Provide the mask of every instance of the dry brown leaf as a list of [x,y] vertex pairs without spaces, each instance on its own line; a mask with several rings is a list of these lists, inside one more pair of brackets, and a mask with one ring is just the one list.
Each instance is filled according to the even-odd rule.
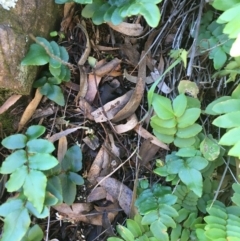
[[49,107],[43,109],[41,108],[36,109],[36,110],[33,115],[32,118],[32,119],[46,117],[54,114],[55,113],[56,113],[58,107],[50,105]]
[[93,162],[89,171],[88,174],[87,178],[90,183],[94,185],[98,182],[96,180],[100,175],[101,171],[103,167],[104,162],[110,162],[109,155],[104,147],[102,146]]
[[64,203],[52,207],[56,210],[61,213],[66,214],[70,216],[71,214],[75,215],[80,214],[86,213],[85,214],[93,210],[93,204],[89,203],[74,203],[70,206]]
[[134,24],[123,22],[118,25],[113,25],[113,24],[109,22],[107,23],[113,30],[114,28],[114,30],[129,36],[138,36],[142,34],[143,32],[143,27],[139,24]]
[[88,136],[87,136],[81,140],[83,140],[83,141],[90,149],[95,150],[99,147],[100,143],[99,144],[99,139],[96,135],[92,135],[92,134]]
[[75,3],[73,2],[71,3],[66,3],[64,6],[64,17],[61,23],[61,31],[66,33],[68,28],[69,28],[69,26],[72,21],[73,16],[75,11],[74,10]]
[[104,207],[103,211],[93,210],[93,205],[90,203],[75,203],[70,206],[66,204],[61,204],[57,206],[52,207],[59,212],[63,219],[67,219],[72,222],[77,222],[81,221],[87,223],[89,223],[95,225],[102,226],[102,218],[103,212],[104,210],[109,211],[108,214],[108,219],[112,222],[118,212],[114,210],[116,210],[116,206],[112,204],[108,207]]
[[62,137],[72,133],[79,129],[84,129],[86,128],[79,126],[81,127],[70,128],[63,131],[57,133],[48,138],[49,141],[54,142],[58,140]]
[[[133,76],[129,74],[128,73],[126,69],[124,69],[124,78],[125,78],[129,81],[133,83],[137,83],[138,78],[137,76]],[[148,84],[150,84],[154,82],[153,78],[151,76],[147,76],[145,79],[145,83]]]
[[121,60],[117,58],[114,58],[114,59],[99,67],[96,67],[94,72],[95,72],[96,75],[102,77],[110,73],[116,69],[121,62]]
[[139,154],[140,158],[139,163],[142,165],[146,165],[156,154],[160,148],[160,147],[152,143],[152,139],[148,138],[150,139],[143,140],[145,141],[141,144],[141,146],[139,150]]
[[[87,92],[85,96],[86,101],[89,101],[87,102],[92,103],[95,98],[95,97],[97,93],[97,89],[99,84],[101,80],[101,77],[95,75],[95,77],[93,74],[89,74],[88,77],[88,88]],[[95,80],[96,77],[96,82]]]
[[88,83],[87,74],[85,68],[83,66],[79,66],[80,76],[80,88],[78,93],[76,97],[75,98],[75,103],[78,103],[79,98],[82,97],[84,98],[86,95],[88,88]]
[[67,150],[67,146],[68,144],[66,136],[62,136],[59,140],[58,145],[57,157],[59,162],[63,162],[62,161],[65,155]]
[[130,90],[122,96],[117,98],[114,100],[109,102],[103,106],[103,108],[101,107],[91,113],[91,114],[94,118],[95,122],[104,122],[108,120],[111,120],[129,101],[132,95],[133,91],[134,90]]
[[78,84],[71,82],[73,81],[69,81],[64,83],[66,87],[67,87],[75,91],[79,91],[80,90],[80,86]]
[[131,130],[138,124],[138,120],[136,115],[135,114],[131,115],[128,119],[127,117],[127,121],[126,124],[122,124],[114,126],[116,132],[119,134],[127,132]]
[[129,117],[130,116],[133,114],[134,114],[140,103],[144,93],[145,83],[143,79],[141,78],[139,78],[139,79],[134,90],[132,95],[127,104],[115,115],[112,119],[113,122],[117,122]]
[[93,190],[90,194],[89,194],[87,198],[87,202],[92,202],[97,201],[103,199],[107,198],[106,197],[106,192],[104,188],[102,187],[98,187],[94,189]]
[[108,51],[119,50],[119,47],[112,47],[97,45],[94,46],[100,51]]
[[25,125],[31,118],[38,106],[41,100],[43,95],[40,93],[39,89],[37,89],[35,95],[34,99],[32,100],[26,108],[24,112],[18,125],[18,132],[22,130]]
[[15,102],[16,104],[16,101],[23,95],[12,95],[12,96],[8,98],[0,108],[0,114],[1,114],[8,110]]
[[94,120],[93,116],[91,114],[94,110],[94,109],[85,99],[81,98],[80,97],[79,103],[79,107],[84,116],[85,117],[90,120]]
[[113,178],[108,177],[108,178],[99,177],[97,180],[99,183],[106,191],[108,193],[113,197],[118,200],[120,206],[124,211],[127,215],[129,215],[132,198],[132,190],[127,187],[127,186]]
[[134,129],[139,135],[145,139],[151,139],[151,143],[152,143],[164,149],[169,150],[168,146],[159,140],[145,129],[141,126],[139,124],[135,126]]

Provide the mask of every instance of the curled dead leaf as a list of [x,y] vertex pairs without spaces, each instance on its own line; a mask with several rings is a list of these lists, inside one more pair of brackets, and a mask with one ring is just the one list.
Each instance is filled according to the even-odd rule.
[[113,122],[117,122],[129,117],[130,116],[135,113],[135,112],[139,105],[142,99],[144,93],[145,83],[143,79],[141,78],[139,78],[135,88],[131,97],[126,105],[115,115],[112,119]]
[[97,93],[97,89],[100,82],[101,81],[101,77],[97,76],[93,74],[89,74],[88,77],[88,88],[87,92],[85,96],[86,101],[89,101],[87,102],[92,103],[95,98],[95,97]]
[[23,95],[13,95],[9,97],[0,108],[0,114],[4,113],[6,111],[15,103],[16,103],[16,101]]
[[127,122],[124,124],[122,124],[114,126],[116,132],[119,134],[127,132],[131,130],[138,124],[138,120],[136,115],[135,114],[131,115],[128,119],[127,117]]
[[114,30],[129,36],[138,36],[142,34],[143,32],[143,27],[139,24],[134,24],[123,22],[118,25],[114,25],[110,22],[107,22],[108,25],[113,29],[114,29]]
[[31,118],[38,106],[41,100],[43,95],[40,93],[39,89],[37,89],[35,95],[34,99],[32,100],[26,108],[22,116],[18,125],[18,132],[22,130],[25,125]]
[[109,155],[104,147],[102,146],[93,162],[89,171],[88,174],[87,178],[90,183],[94,185],[97,183],[97,179],[100,175],[101,171],[103,168],[104,161],[105,162],[110,162]]
[[93,190],[90,194],[89,194],[87,198],[87,202],[92,202],[100,200],[106,198],[106,192],[104,188],[102,187],[98,187],[94,189]]
[[113,178],[108,177],[108,178],[99,177],[97,180],[99,183],[106,191],[108,193],[113,197],[118,200],[120,206],[124,211],[127,215],[129,215],[132,198],[132,190],[122,183]]
[[79,107],[81,111],[86,118],[90,120],[94,120],[93,116],[91,114],[94,110],[94,109],[84,98],[80,98],[79,103]]
[[110,72],[115,70],[121,62],[121,60],[117,58],[115,58],[109,62],[106,63],[106,64],[99,66],[101,67],[96,67],[94,72],[95,72],[96,75],[101,77],[106,75],[110,73]]
[[134,129],[139,135],[145,139],[149,139],[149,138],[151,139],[151,143],[152,143],[164,149],[169,150],[168,146],[159,140],[145,129],[140,125],[139,124],[135,126]]
[[133,91],[134,90],[130,90],[122,96],[117,98],[114,100],[109,102],[102,107],[99,108],[91,113],[91,114],[94,118],[95,122],[104,122],[108,120],[112,120],[117,113],[128,103],[132,95]]
[[[103,211],[94,210],[92,204],[90,203],[75,203],[70,206],[67,206],[69,205],[63,203],[63,204],[58,205],[53,207],[56,211],[57,210],[62,217],[62,219],[67,219],[72,222],[77,222],[81,221],[86,223],[90,223],[90,224],[102,226],[102,223]],[[106,210],[108,215],[107,216],[111,223],[112,222],[118,212],[117,213],[116,208],[117,207],[112,204],[108,206],[110,207],[104,207],[104,210]]]

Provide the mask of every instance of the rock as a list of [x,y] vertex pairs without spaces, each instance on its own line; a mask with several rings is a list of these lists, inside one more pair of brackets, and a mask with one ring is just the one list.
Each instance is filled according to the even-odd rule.
[[27,36],[31,33],[35,36],[39,36],[48,38],[50,32],[58,28],[56,24],[60,22],[62,5],[55,4],[54,0],[18,0],[16,6],[10,10],[5,10],[0,4],[0,94],[2,90],[24,95],[28,95],[30,93],[32,84],[37,75],[37,67],[33,66],[21,66],[20,63],[27,52],[31,43],[34,42]]

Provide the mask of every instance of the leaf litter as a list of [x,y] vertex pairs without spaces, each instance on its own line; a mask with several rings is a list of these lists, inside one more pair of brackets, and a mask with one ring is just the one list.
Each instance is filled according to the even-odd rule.
[[[76,4],[68,3],[64,5],[64,14],[60,31],[66,36],[61,44],[67,48],[71,63],[74,67],[70,81],[61,86],[67,103],[64,107],[50,108],[52,101],[43,99],[39,91],[36,91],[35,96],[26,108],[18,125],[19,132],[31,124],[44,124],[48,130],[46,137],[57,145],[57,159],[61,162],[68,148],[77,143],[81,147],[83,154],[83,170],[81,174],[85,180],[85,184],[78,187],[77,197],[72,205],[61,204],[54,207],[51,213],[51,221],[55,220],[50,226],[49,230],[51,240],[62,240],[67,236],[73,240],[106,240],[107,233],[112,235],[112,230],[108,227],[122,222],[130,215],[135,212],[134,207],[138,178],[150,178],[154,161],[157,157],[164,158],[169,147],[160,141],[152,134],[147,116],[147,107],[146,92],[155,81],[171,63],[168,54],[171,48],[178,47],[182,44],[187,48],[182,41],[186,37],[183,31],[189,31],[185,23],[187,19],[193,21],[195,11],[190,3],[185,6],[183,15],[181,1],[177,1],[178,8],[170,3],[165,3],[164,8],[172,10],[167,13],[163,13],[161,26],[153,30],[149,29],[145,22],[136,23],[130,18],[116,27],[110,23],[99,26],[94,26],[89,19],[82,23],[78,17]],[[179,82],[185,72],[178,66],[170,75],[164,76],[157,90],[169,94],[176,88],[175,83]],[[96,65],[92,68],[87,61],[89,57],[96,58]],[[14,96],[8,105],[1,107],[7,109],[15,101]],[[46,115],[35,115],[50,109]],[[63,118],[66,122],[57,122],[58,118]],[[64,221],[64,225],[60,226],[57,220]],[[175,25],[179,27],[178,32]]]

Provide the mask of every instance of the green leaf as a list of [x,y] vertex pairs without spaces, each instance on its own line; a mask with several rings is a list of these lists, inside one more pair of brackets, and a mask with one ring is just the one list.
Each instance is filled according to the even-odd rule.
[[9,200],[1,205],[0,206],[0,216],[5,217],[9,214],[9,213],[14,212],[23,208],[24,203],[23,202],[21,199],[9,199]]
[[231,112],[218,117],[219,118],[217,118],[213,121],[213,125],[223,128],[231,128],[240,126],[240,119],[239,117],[240,111],[234,111],[236,112]]
[[142,4],[141,8],[139,13],[144,17],[149,26],[153,28],[157,27],[161,17],[160,12],[158,6],[150,2]]
[[240,139],[240,127],[231,129],[226,133],[222,136],[219,142],[220,145],[224,145],[228,146],[236,144]]
[[122,238],[126,241],[134,241],[134,237],[132,233],[125,227],[121,225],[117,225],[116,227],[117,231]]
[[231,97],[232,95],[232,98],[236,99],[240,99],[240,85],[239,83],[232,93]]
[[48,79],[48,83],[52,85],[56,85],[61,84],[61,80],[56,78],[57,77],[49,77]]
[[208,161],[204,158],[200,156],[194,156],[196,157],[191,157],[186,160],[185,165],[186,167],[186,164],[189,168],[193,168],[197,170],[201,170],[205,168],[208,164]]
[[195,142],[197,140],[193,137],[187,138],[182,138],[176,137],[174,140],[174,145],[180,148],[189,147],[193,145]]
[[144,225],[148,225],[156,221],[157,219],[158,221],[159,215],[157,210],[152,210],[154,211],[151,211],[145,214],[142,219],[142,224]]
[[240,140],[229,150],[228,155],[233,156],[239,157],[240,159]]
[[134,238],[138,237],[142,235],[142,231],[138,223],[135,221],[131,219],[127,219],[126,224],[129,231],[133,234]]
[[49,70],[52,75],[57,78],[59,78],[59,82],[62,82],[62,79],[60,79],[61,71],[61,66],[63,65],[61,65],[57,68],[55,68],[51,65],[49,65]]
[[216,9],[221,11],[225,11],[231,8],[235,5],[239,3],[239,0],[227,0],[229,1],[221,0],[214,0],[212,4],[212,6]]
[[3,233],[1,239],[1,241],[21,241],[21,240],[26,233],[30,224],[31,221],[27,210],[26,208],[22,208],[20,209],[15,211],[6,216],[6,217],[4,220]]
[[[52,49],[52,53],[54,56],[59,58],[60,56],[60,51],[59,46],[55,41],[51,41],[50,44]],[[49,63],[52,68],[60,68],[61,64],[61,62],[60,62],[54,58],[50,57]]]
[[9,149],[15,149],[24,148],[26,144],[27,140],[27,137],[25,135],[21,134],[15,134],[10,136],[9,136],[3,139],[1,143],[3,146]]
[[80,171],[82,168],[82,153],[80,147],[76,145],[75,145],[68,149],[62,161],[62,166],[63,170],[67,171],[68,170],[72,170],[70,171],[76,172]]
[[42,211],[40,212],[35,208],[31,202],[27,202],[26,205],[26,207],[30,213],[36,217],[41,219],[45,218],[49,216],[49,209],[45,206],[44,206]]
[[31,44],[29,51],[25,57],[21,62],[21,65],[35,65],[39,66],[47,64],[49,61],[49,56],[46,52],[44,48],[38,44]]
[[107,10],[111,7],[108,3],[102,3],[97,10],[98,11],[95,11],[92,17],[92,20],[95,25],[99,25],[103,23],[104,21],[104,15]]
[[223,114],[232,112],[237,111],[239,111],[240,107],[240,99],[232,99],[228,100],[218,103],[213,106],[213,111],[219,114]]
[[175,118],[170,119],[166,120],[160,119],[157,115],[153,115],[155,116],[151,117],[151,123],[153,123],[161,127],[167,128],[171,128],[176,127],[177,124]]
[[167,98],[160,95],[154,94],[153,95],[153,101],[152,103],[154,110],[159,118],[166,120],[174,118],[174,117],[173,111],[170,99]]
[[82,178],[83,177],[73,172],[69,172],[68,176],[69,178],[74,184],[79,185],[83,185],[84,183],[84,179]]
[[174,140],[174,136],[172,135],[165,135],[160,133],[155,130],[153,130],[154,135],[160,140],[163,142],[168,144],[173,142]]
[[156,221],[151,224],[150,229],[154,236],[155,237],[159,240],[163,241],[167,241],[169,240],[166,226],[159,221]]
[[111,237],[106,240],[108,241],[122,241],[124,240],[116,237]]
[[47,77],[45,76],[37,80],[33,83],[33,87],[36,88],[43,86],[47,81]]
[[206,114],[213,115],[218,115],[218,112],[217,114],[214,110],[213,112],[213,108],[217,103],[224,102],[224,101],[232,99],[231,96],[223,96],[211,102],[207,107],[205,111]]
[[9,179],[5,186],[6,186],[8,192],[12,192],[16,191],[22,187],[25,181],[25,179],[27,175],[27,168],[26,166],[22,166],[18,168],[11,174]]
[[201,173],[197,170],[192,168],[190,168],[187,166],[183,168],[179,171],[179,177],[183,183],[199,197],[201,197],[202,193],[202,189],[203,185],[202,181],[202,177]]
[[36,224],[30,228],[27,233],[23,238],[21,241],[40,241],[42,240],[44,235],[42,230],[39,226],[39,225]]
[[46,176],[41,172],[36,170],[31,170],[27,173],[24,184],[23,186],[24,194],[37,210],[40,214],[43,208],[43,207],[45,196],[45,192],[46,188],[47,180]]
[[50,178],[48,178],[46,190],[48,191],[56,197],[59,201],[59,203],[62,203],[63,199],[62,192],[62,188],[60,178],[58,176],[54,176]]
[[178,130],[176,134],[178,137],[183,138],[188,138],[196,136],[202,129],[202,127],[198,124],[193,124],[193,125],[183,128],[178,128]]
[[102,4],[102,2],[97,2],[95,1],[94,3],[86,5],[83,9],[81,13],[81,15],[85,18],[92,18],[93,14],[99,9]]
[[40,88],[40,90],[41,94],[46,95],[48,98],[56,103],[61,106],[64,106],[65,102],[64,97],[62,91],[60,87],[55,85],[51,85],[48,83],[45,84],[45,85]]
[[37,154],[30,155],[29,158],[29,167],[33,169],[42,170],[48,170],[54,167],[59,163],[57,159],[53,156],[51,154],[45,153],[35,153]]
[[217,70],[223,67],[227,60],[227,56],[225,52],[223,51],[221,47],[218,47],[215,52],[214,55],[213,60],[214,64],[214,68]]
[[63,201],[69,205],[70,205],[74,202],[76,195],[76,184],[73,183],[66,174],[60,174],[59,177],[61,181],[62,187]]
[[26,133],[25,133],[28,138],[28,140],[30,140],[35,139],[39,137],[45,132],[46,128],[44,126],[38,125],[34,125],[30,126],[27,130]]
[[175,155],[177,156],[184,157],[192,157],[196,155],[197,154],[197,150],[195,148],[191,147],[185,147],[187,148],[182,148],[177,151]]
[[170,216],[165,214],[161,214],[159,219],[158,221],[163,223],[166,227],[170,227],[174,228],[176,227],[176,223],[174,221]]
[[177,131],[177,130],[175,127],[171,128],[165,128],[158,125],[152,122],[150,122],[152,128],[156,131],[161,134],[168,135],[174,135]]
[[217,142],[212,139],[208,137],[205,137],[203,141],[201,142],[200,146],[200,150],[205,158],[209,161],[213,161],[219,156],[220,152],[220,147],[217,143]]
[[173,110],[176,117],[178,117],[182,116],[186,109],[187,105],[187,99],[185,95],[183,94],[181,94],[177,96],[173,101]]
[[200,109],[196,108],[189,108],[191,109],[187,109],[183,115],[181,117],[177,118],[178,126],[178,128],[184,128],[189,126],[195,123],[195,121],[199,118],[201,111]]
[[181,159],[176,159],[178,160],[174,160],[168,161],[166,165],[167,165],[167,172],[170,174],[178,174],[179,170],[181,170],[181,169],[184,165],[184,161]]
[[240,4],[239,3],[235,5],[234,6],[234,7],[228,9],[223,12],[219,17],[217,21],[217,22],[226,23],[231,21],[239,15],[240,8]]
[[26,151],[22,150],[17,150],[7,157],[2,164],[1,168],[0,169],[0,173],[5,174],[9,174],[13,172],[18,168],[22,166],[26,161],[27,163],[27,156]]
[[30,153],[49,153],[54,152],[52,151],[56,149],[55,148],[54,146],[50,141],[42,139],[34,139],[29,141],[28,141],[26,146],[27,146],[28,149],[26,150]]

